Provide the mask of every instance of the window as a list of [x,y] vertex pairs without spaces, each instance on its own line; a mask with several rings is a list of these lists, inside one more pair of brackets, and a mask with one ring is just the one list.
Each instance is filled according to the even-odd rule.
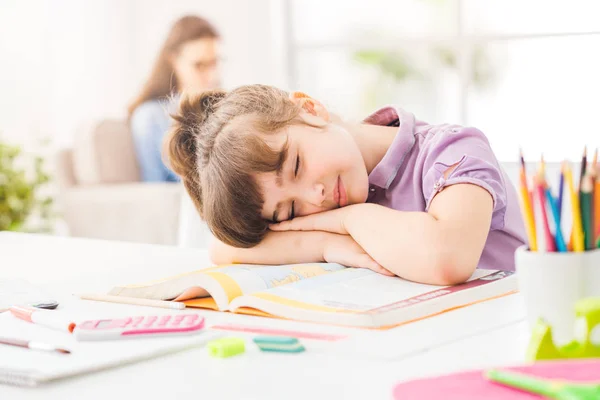
[[304,91],[325,102],[333,111],[351,119],[360,119],[382,104],[395,103],[412,112],[420,119],[433,123],[450,122],[476,126],[487,134],[500,160],[515,161],[519,146],[532,158],[543,152],[547,160],[558,161],[566,157],[576,160],[580,156],[584,145],[594,147],[600,144],[600,126],[595,118],[600,108],[600,4],[594,0],[527,0],[486,0],[348,0],[344,1],[288,0],[290,87]]

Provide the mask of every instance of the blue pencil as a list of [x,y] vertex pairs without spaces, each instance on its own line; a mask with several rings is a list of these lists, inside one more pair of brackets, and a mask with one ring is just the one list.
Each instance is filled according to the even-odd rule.
[[[559,210],[557,204],[554,199],[549,188],[546,188],[545,191],[546,198],[550,206],[554,220],[555,224],[555,237],[556,247],[559,252],[566,252],[567,250],[565,242],[563,237],[561,228],[560,223],[560,217]],[[562,179],[562,173],[561,176]]]
[[562,208],[562,207],[563,185],[564,187],[564,176],[561,168],[560,176],[558,193],[557,198],[557,217],[560,225],[561,218]]

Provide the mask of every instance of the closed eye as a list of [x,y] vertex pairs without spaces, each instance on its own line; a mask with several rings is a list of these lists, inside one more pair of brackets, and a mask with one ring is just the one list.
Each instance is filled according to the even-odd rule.
[[[297,177],[300,164],[299,154],[298,156],[297,154],[295,168],[294,172],[294,176]],[[294,218],[295,216],[295,201],[292,201],[291,208],[290,216],[289,218],[290,220]]]

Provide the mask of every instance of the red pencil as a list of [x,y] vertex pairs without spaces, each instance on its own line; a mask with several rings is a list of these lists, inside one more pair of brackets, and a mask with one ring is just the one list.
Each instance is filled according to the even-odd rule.
[[[549,226],[547,208],[546,210],[545,182],[543,178],[543,170],[540,170],[534,178],[534,186],[538,200],[539,205],[541,210],[542,220],[542,231],[544,236],[545,246],[545,250],[549,252],[556,252],[556,245],[554,236],[552,234]],[[542,250],[540,245],[538,250]]]

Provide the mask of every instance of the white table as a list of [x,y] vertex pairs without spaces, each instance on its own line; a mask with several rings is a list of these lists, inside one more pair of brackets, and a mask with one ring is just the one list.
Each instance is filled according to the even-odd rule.
[[[342,332],[352,336],[347,343],[306,343],[308,351],[297,355],[266,354],[251,350],[245,355],[227,359],[208,358],[205,347],[123,367],[60,381],[32,389],[0,386],[0,399],[68,399],[80,397],[87,399],[132,398],[182,398],[186,395],[212,399],[227,399],[232,398],[261,399],[352,398],[389,399],[395,383],[407,379],[467,369],[518,363],[522,361],[527,339],[519,295],[511,295],[383,332],[358,330],[239,315],[201,311],[210,322],[229,322],[336,333]],[[134,306],[89,302],[84,305],[70,294],[78,292],[104,292],[115,285],[150,280],[208,266],[207,254],[203,250],[32,235],[0,233],[0,277],[22,277],[57,295],[62,307],[92,307],[123,312]],[[409,351],[413,343],[419,343],[414,352]],[[422,346],[424,340],[431,341],[431,346]]]

